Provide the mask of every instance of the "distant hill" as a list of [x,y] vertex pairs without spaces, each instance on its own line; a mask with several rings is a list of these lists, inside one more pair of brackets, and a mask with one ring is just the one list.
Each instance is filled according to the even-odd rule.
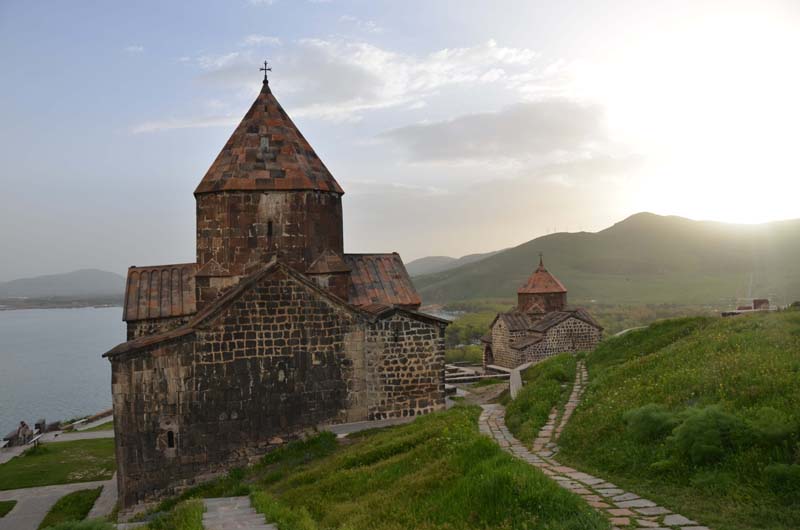
[[84,269],[66,273],[40,276],[36,277],[19,279],[7,282],[0,282],[0,299],[7,298],[67,298],[79,298],[100,297],[117,295],[121,297],[124,292],[125,279],[117,273],[93,269]]
[[412,261],[406,264],[406,268],[411,277],[441,272],[479,261],[496,254],[502,251],[495,251],[487,253],[481,253],[466,255],[460,258],[455,258],[447,256],[432,256],[420,258]]
[[539,252],[544,253],[545,265],[568,287],[570,301],[579,303],[594,300],[600,303],[661,303],[722,304],[739,297],[771,297],[776,303],[788,303],[800,297],[800,219],[753,225],[738,225],[640,213],[599,232],[560,233],[544,236],[480,260],[444,271],[416,277],[414,282],[426,304],[480,298],[514,298],[517,289],[537,265]]

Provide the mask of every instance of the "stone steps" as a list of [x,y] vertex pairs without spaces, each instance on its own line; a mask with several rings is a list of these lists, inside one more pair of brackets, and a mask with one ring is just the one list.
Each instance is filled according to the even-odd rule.
[[249,497],[242,497],[214,498],[203,499],[206,510],[203,515],[203,526],[205,530],[278,530],[276,525],[266,523],[263,515],[256,512],[251,506]]

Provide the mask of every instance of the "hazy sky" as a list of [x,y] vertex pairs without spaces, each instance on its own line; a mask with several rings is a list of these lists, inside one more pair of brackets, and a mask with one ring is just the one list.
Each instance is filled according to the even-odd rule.
[[0,227],[0,280],[91,267],[123,272],[128,266],[194,261],[194,189],[260,88],[259,62],[270,59],[272,89],[344,189],[346,251],[399,251],[406,261],[430,254],[459,255],[508,247],[553,231],[599,230],[639,210],[743,223],[800,216],[800,67],[800,3],[796,1],[482,1],[452,0],[396,1],[292,0],[39,2],[0,0]]

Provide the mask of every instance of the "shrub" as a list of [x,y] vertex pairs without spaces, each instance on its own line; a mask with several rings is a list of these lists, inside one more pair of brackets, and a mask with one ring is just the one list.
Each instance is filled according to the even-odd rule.
[[727,453],[740,450],[752,444],[755,437],[751,428],[740,418],[724,411],[717,404],[703,408],[689,409],[685,414],[685,421],[675,428],[672,436],[668,439],[675,454],[680,460],[695,466],[701,466],[717,463],[724,459]]
[[751,423],[758,436],[760,443],[767,447],[785,446],[791,443],[792,439],[797,435],[798,426],[792,423],[786,414],[771,407],[762,407],[758,411]]
[[770,464],[764,470],[764,474],[767,482],[771,490],[781,497],[788,500],[796,500],[800,499],[800,465],[794,464]]
[[639,408],[628,411],[624,414],[623,419],[626,425],[627,431],[636,441],[643,442],[650,442],[662,439],[672,432],[674,428],[678,426],[680,422],[676,414],[669,411],[662,405],[651,403]]

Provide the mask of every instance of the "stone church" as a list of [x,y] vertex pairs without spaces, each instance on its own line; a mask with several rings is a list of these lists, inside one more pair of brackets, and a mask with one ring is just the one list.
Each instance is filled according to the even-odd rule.
[[444,408],[444,320],[418,312],[421,301],[398,254],[345,254],[343,250],[342,189],[276,99],[266,79],[260,93],[196,189],[196,263],[129,268],[124,306],[128,341],[105,353],[111,364],[119,498],[124,509],[159,498],[235,466],[247,464],[273,448],[322,424],[416,416]]
[[544,267],[543,260],[540,255],[539,266],[518,291],[518,304],[514,310],[497,315],[490,326],[490,331],[481,339],[484,345],[483,363],[485,369],[491,370],[492,366],[510,369],[529,362],[537,362],[562,352],[572,352],[594,349],[602,337],[602,328],[584,308],[567,308],[567,290],[561,282]]

